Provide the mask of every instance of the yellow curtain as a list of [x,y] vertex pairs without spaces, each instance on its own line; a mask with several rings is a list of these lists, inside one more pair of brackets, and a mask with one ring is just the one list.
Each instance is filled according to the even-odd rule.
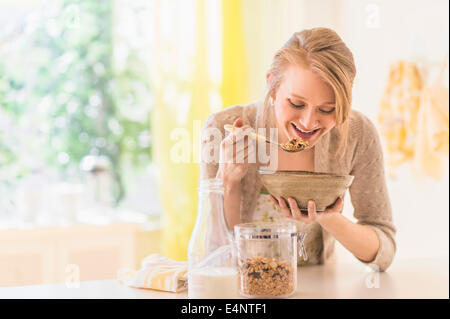
[[[197,207],[197,191],[199,175],[198,155],[199,131],[207,116],[212,112],[235,103],[246,103],[246,77],[243,45],[242,26],[240,22],[240,1],[236,0],[217,1],[193,0],[163,1],[155,1],[154,34],[155,54],[150,64],[155,101],[155,106],[152,118],[153,146],[153,158],[159,169],[158,185],[159,195],[164,212],[163,219],[164,226],[162,247],[164,255],[174,260],[186,260],[188,243],[195,222]],[[222,25],[217,29],[219,19],[211,18],[215,11],[219,13],[222,8]],[[220,72],[213,71],[216,65],[222,65]],[[223,48],[215,56],[215,47]]]
[[245,48],[242,15],[242,5],[241,0],[222,0],[223,45],[222,49],[223,55],[222,65],[223,73],[223,77],[221,89],[221,93],[224,106],[229,106],[235,104],[245,104],[249,102],[246,99],[248,95],[247,74],[247,66],[245,54]]

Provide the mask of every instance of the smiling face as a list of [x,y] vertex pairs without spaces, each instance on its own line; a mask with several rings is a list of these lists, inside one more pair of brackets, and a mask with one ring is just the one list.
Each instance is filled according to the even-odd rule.
[[[284,142],[295,137],[299,137],[308,142],[311,147],[324,135],[336,125],[336,112],[335,95],[330,85],[328,84],[317,75],[307,68],[296,66],[290,66],[283,75],[283,79],[275,93],[272,97],[274,102],[276,121],[279,134],[279,141]],[[269,81],[272,75],[268,74],[267,78]]]

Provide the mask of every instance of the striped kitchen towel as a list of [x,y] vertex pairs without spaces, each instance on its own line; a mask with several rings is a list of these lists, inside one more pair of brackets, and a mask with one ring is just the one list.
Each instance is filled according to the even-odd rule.
[[166,257],[159,254],[153,254],[144,258],[140,270],[124,269],[118,269],[118,279],[120,283],[131,287],[152,289],[173,292],[179,292],[187,289],[187,263],[183,261],[174,261]]

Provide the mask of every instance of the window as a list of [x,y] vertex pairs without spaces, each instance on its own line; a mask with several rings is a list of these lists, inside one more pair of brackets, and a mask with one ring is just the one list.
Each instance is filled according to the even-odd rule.
[[[145,213],[157,211],[158,207],[149,208],[135,199],[144,186],[151,193],[152,175],[152,145],[150,121],[152,105],[152,99],[144,53],[150,44],[146,36],[143,16],[147,10],[145,2],[102,0],[62,0],[58,1],[19,1],[2,3],[0,26],[0,218],[17,211],[17,198],[12,196],[25,185],[36,191],[27,194],[32,197],[43,186],[51,186],[61,182],[86,186],[88,173],[82,170],[81,161],[88,156],[106,159],[109,164],[110,183],[106,191],[111,195],[111,206],[129,206]],[[48,193],[39,195],[40,200],[46,203]]]

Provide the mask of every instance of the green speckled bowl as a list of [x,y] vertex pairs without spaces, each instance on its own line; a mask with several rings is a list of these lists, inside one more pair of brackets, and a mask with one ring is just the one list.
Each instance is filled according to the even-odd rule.
[[352,183],[354,176],[350,175],[339,175],[324,173],[302,171],[276,170],[260,169],[258,172],[263,184],[270,194],[276,197],[282,197],[287,201],[290,196],[296,199],[298,207],[303,211],[307,211],[307,204],[309,200],[314,200],[316,204],[316,211],[323,211],[337,200],[338,197],[343,196]]

